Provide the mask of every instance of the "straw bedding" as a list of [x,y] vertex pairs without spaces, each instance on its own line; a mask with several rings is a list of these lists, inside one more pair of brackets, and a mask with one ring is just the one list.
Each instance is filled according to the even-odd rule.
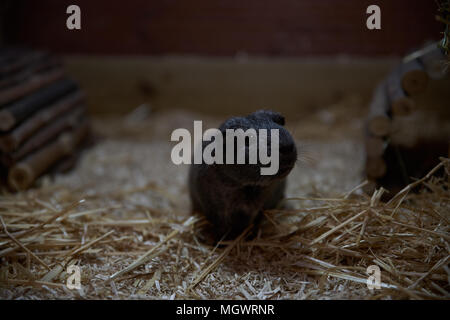
[[[415,194],[408,187],[388,203],[379,201],[385,189],[366,196],[362,191],[364,153],[361,139],[362,111],[348,112],[360,102],[350,99],[345,102],[345,111],[336,106],[293,123],[289,127],[298,140],[302,158],[289,177],[284,209],[267,211],[257,236],[247,240],[244,235],[217,248],[205,239],[206,221],[199,216],[191,216],[186,181],[188,167],[171,164],[169,134],[174,127],[192,128],[192,119],[204,119],[207,127],[217,125],[220,120],[182,112],[152,115],[141,122],[134,117],[94,120],[94,128],[102,138],[94,147],[83,154],[77,168],[68,174],[42,178],[35,189],[15,194],[4,193],[0,198],[1,231],[0,236],[0,299],[306,299],[449,299],[449,223],[450,216],[449,159],[442,158],[437,169],[413,185]],[[66,287],[67,267],[74,264],[80,266],[82,289],[74,290]],[[369,290],[366,285],[368,265],[378,265],[381,271],[381,289]]]

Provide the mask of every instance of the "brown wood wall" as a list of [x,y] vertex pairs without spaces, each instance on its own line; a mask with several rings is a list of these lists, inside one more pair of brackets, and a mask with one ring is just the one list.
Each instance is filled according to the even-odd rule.
[[[161,0],[157,1],[141,0],[116,1],[110,0],[41,0],[37,1],[11,0],[6,16],[6,41],[13,43],[22,43],[47,48],[60,53],[105,54],[111,55],[124,54],[149,54],[153,55],[176,54],[187,54],[213,56],[230,56],[240,52],[245,52],[251,55],[291,56],[349,54],[354,55],[401,55],[429,40],[438,40],[443,27],[434,20],[437,6],[434,0],[226,0]],[[66,7],[70,4],[78,4],[82,10],[82,31],[70,31],[66,29]],[[382,11],[382,31],[370,31],[366,29],[366,7],[371,4],[378,4]]]

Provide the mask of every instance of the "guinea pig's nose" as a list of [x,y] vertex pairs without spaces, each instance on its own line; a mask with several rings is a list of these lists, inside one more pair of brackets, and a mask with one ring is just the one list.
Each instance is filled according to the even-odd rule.
[[286,143],[288,144],[284,144],[280,145],[280,150],[279,148],[280,153],[284,154],[288,154],[293,152],[295,147],[294,143]]

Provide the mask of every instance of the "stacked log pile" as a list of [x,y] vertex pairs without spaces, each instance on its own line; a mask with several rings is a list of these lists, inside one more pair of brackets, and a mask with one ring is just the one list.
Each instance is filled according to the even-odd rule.
[[394,193],[410,183],[414,177],[421,177],[439,162],[439,156],[448,156],[450,139],[448,127],[450,119],[439,119],[440,114],[431,114],[437,110],[418,110],[414,97],[424,93],[430,80],[445,78],[445,64],[446,58],[437,45],[433,44],[406,57],[375,89],[369,108],[369,113],[366,125],[366,164],[365,169],[369,183],[366,188],[366,192],[372,192],[374,188],[382,186]]
[[86,115],[85,96],[77,84],[65,74],[61,61],[53,55],[45,52],[32,51],[20,48],[0,48],[0,164],[2,179],[12,190],[17,191],[29,188],[42,175],[56,168],[60,170],[67,169],[73,164],[77,154],[89,135],[89,125]]

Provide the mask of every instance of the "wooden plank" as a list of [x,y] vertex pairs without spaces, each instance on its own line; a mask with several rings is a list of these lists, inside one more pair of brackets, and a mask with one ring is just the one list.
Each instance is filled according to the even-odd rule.
[[334,103],[346,94],[359,94],[363,100],[360,108],[366,108],[372,95],[373,87],[400,61],[395,59],[369,59],[337,60],[333,58],[304,59],[284,58],[256,58],[245,60],[230,58],[144,57],[65,56],[67,73],[79,82],[81,87],[86,91],[89,110],[93,114],[126,113],[145,103],[157,110],[184,109],[221,115],[249,113],[261,108],[271,108],[297,119],[309,115],[314,111]]
[[[37,111],[44,108],[54,101],[76,88],[78,86],[72,80],[64,79],[51,84],[50,84],[35,92],[17,101],[5,106],[3,109],[0,109],[0,131],[8,131]],[[57,78],[51,81],[50,83],[57,79]]]
[[[422,45],[425,40],[432,39],[438,40],[443,27],[433,19],[438,10],[435,1],[388,0],[350,0],[341,1],[331,0],[282,0],[274,1],[246,0],[211,1],[207,0],[183,1],[162,0],[158,1],[137,0],[112,4],[107,0],[79,0],[75,3],[82,9],[82,29],[75,32],[65,28],[67,16],[65,12],[68,5],[73,4],[68,0],[44,1],[28,1],[27,5],[17,6],[15,14],[8,17],[10,37],[17,42],[32,43],[56,52],[94,54],[150,54],[154,55],[175,54],[194,54],[206,56],[232,56],[240,52],[247,52],[252,55],[293,56],[346,54],[355,55],[402,55],[412,48]],[[374,3],[382,7],[382,29],[373,31],[366,28],[366,8]]]

